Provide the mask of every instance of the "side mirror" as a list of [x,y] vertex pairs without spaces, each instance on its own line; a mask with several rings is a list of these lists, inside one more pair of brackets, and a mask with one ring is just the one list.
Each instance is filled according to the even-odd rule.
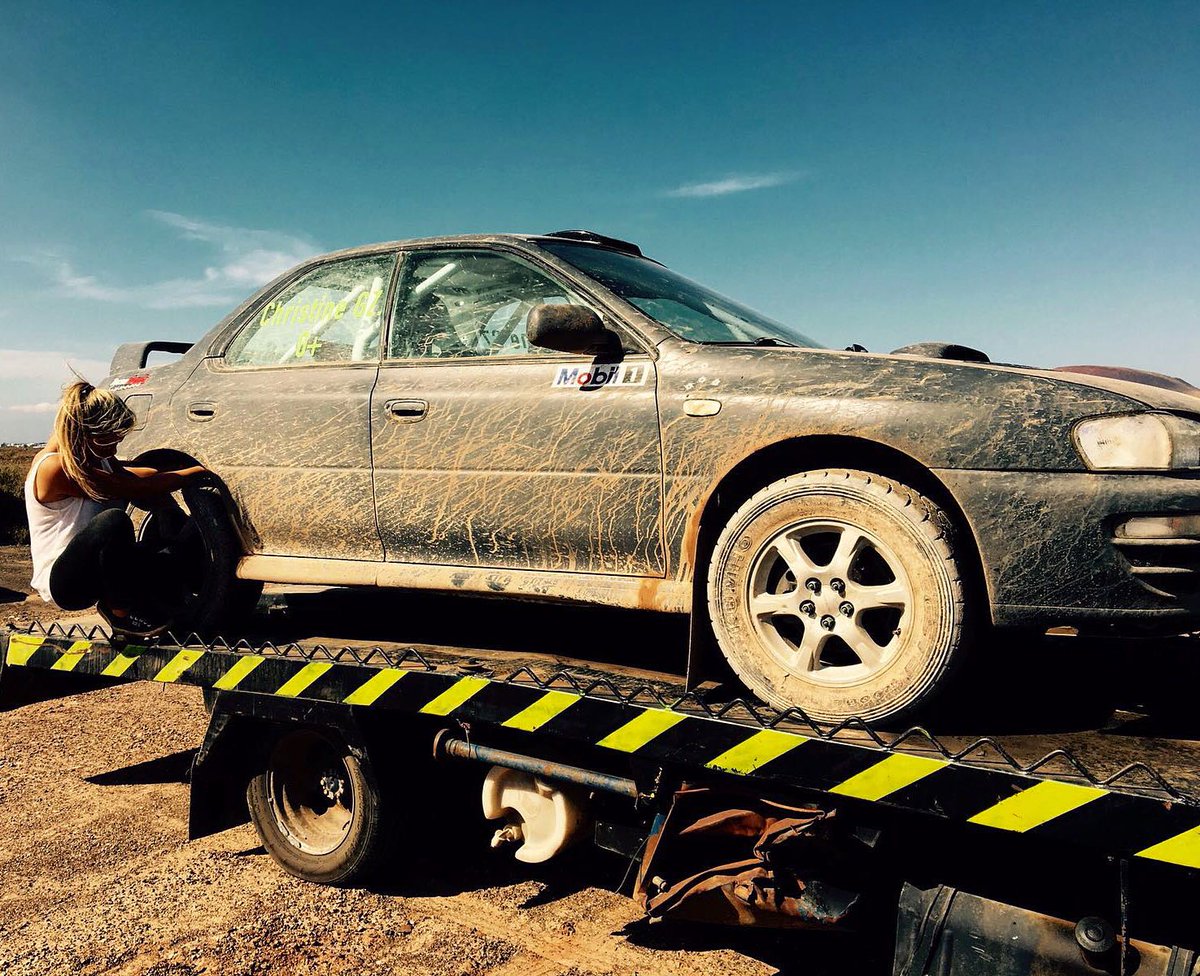
[[593,355],[620,352],[621,344],[619,337],[604,326],[599,317],[592,309],[577,305],[563,304],[543,304],[534,307],[529,314],[526,327],[527,337],[531,345],[563,352]]

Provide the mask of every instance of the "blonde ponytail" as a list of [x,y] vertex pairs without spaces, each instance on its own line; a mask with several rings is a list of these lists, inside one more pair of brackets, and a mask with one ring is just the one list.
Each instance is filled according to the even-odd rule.
[[89,457],[87,441],[89,437],[117,436],[125,434],[135,424],[135,417],[130,409],[121,398],[109,390],[96,388],[85,381],[81,380],[66,386],[54,423],[54,435],[57,442],[64,471],[90,498],[100,501],[106,500],[98,486],[94,470],[95,459]]

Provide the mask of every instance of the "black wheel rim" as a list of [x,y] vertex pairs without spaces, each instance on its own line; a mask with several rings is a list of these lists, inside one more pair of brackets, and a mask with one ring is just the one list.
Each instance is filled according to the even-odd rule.
[[343,751],[322,735],[307,732],[292,735],[275,750],[267,777],[267,798],[276,828],[291,846],[304,853],[315,856],[325,856],[333,853],[347,840],[353,820],[355,800],[351,777]]

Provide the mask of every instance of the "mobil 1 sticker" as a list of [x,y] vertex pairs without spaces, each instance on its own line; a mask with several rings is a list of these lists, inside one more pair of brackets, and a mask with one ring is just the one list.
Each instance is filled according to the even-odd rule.
[[644,363],[593,363],[581,366],[562,366],[557,368],[552,383],[552,387],[568,387],[594,390],[605,387],[640,386],[645,384],[649,371],[649,365]]

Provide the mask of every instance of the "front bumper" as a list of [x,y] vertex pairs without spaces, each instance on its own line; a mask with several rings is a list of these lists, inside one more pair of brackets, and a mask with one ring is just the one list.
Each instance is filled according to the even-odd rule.
[[936,472],[963,509],[977,543],[996,625],[1075,626],[1085,629],[1182,632],[1200,628],[1200,537],[1191,518],[1169,523],[1135,523],[1134,538],[1122,538],[1122,526],[1134,519],[1200,516],[1200,477],[1194,475],[940,470]]

